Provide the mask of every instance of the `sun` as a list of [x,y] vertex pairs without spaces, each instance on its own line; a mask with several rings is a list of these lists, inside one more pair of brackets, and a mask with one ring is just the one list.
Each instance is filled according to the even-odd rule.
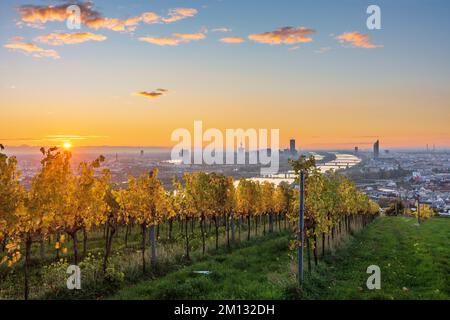
[[63,145],[64,149],[70,149],[72,146],[73,145],[69,142],[65,142]]

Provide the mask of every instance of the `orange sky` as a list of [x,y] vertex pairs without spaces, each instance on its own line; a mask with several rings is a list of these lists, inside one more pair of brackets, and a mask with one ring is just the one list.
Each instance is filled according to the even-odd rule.
[[[178,128],[192,129],[194,120],[202,120],[205,128],[280,129],[280,145],[287,148],[290,138],[296,138],[298,147],[326,149],[361,147],[368,148],[379,138],[385,148],[433,146],[450,148],[450,72],[448,61],[450,46],[439,36],[424,37],[437,27],[427,23],[420,28],[399,23],[378,31],[369,31],[361,26],[360,9],[348,6],[346,19],[340,20],[334,16],[305,14],[302,6],[288,1],[277,4],[280,12],[267,19],[255,17],[247,21],[243,16],[253,11],[250,5],[243,3],[239,9],[224,3],[201,9],[193,4],[186,8],[169,8],[162,2],[153,7],[141,4],[121,11],[108,6],[108,2],[97,1],[100,7],[95,7],[97,20],[87,21],[79,33],[64,29],[64,10],[48,8],[40,3],[30,11],[16,9],[21,7],[1,3],[0,42],[0,118],[0,142],[7,145],[60,145],[67,141],[76,146],[172,146],[171,133]],[[421,39],[421,50],[411,49],[413,39],[408,37],[411,32]],[[53,20],[41,22],[39,12],[42,8]],[[119,18],[112,27],[104,17],[111,17]],[[401,10],[394,4],[386,5],[383,10]],[[319,10],[311,4],[305,4],[311,12]],[[419,6],[410,14],[424,14]],[[268,10],[271,4],[265,4],[261,10]],[[235,37],[240,41],[222,40]],[[16,21],[24,22],[19,28]],[[330,3],[329,13],[335,4]]]

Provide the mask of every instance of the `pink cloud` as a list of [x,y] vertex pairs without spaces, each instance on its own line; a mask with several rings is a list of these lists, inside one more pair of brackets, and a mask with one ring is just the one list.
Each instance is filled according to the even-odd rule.
[[229,37],[225,37],[220,39],[219,41],[223,43],[232,44],[237,44],[245,42],[245,41],[246,40],[241,37],[236,36],[233,36]]
[[[104,17],[101,13],[93,9],[93,5],[89,2],[76,4],[81,8],[81,22],[86,26],[93,29],[106,29],[114,31],[125,32],[134,31],[141,22],[146,24],[161,23],[172,23],[186,18],[195,16],[198,11],[192,8],[177,8],[169,10],[168,17],[162,17],[153,12],[145,12],[138,16],[135,16],[124,19]],[[56,6],[25,5],[18,8],[21,22],[26,23],[30,26],[39,27],[48,22],[56,21],[63,22],[69,17],[69,13],[65,10],[71,5],[69,3]]]
[[198,12],[196,9],[190,8],[174,8],[176,9],[171,9],[169,12],[169,17],[160,19],[165,23],[172,23],[186,18],[195,16]]
[[35,40],[40,42],[58,46],[58,45],[69,44],[76,44],[89,41],[103,41],[107,39],[107,37],[99,34],[95,34],[87,32],[80,32],[76,33],[51,33],[47,35],[44,35],[36,37]]
[[252,34],[248,36],[249,39],[259,43],[269,44],[273,45],[286,44],[288,45],[300,43],[305,43],[313,41],[311,36],[315,31],[315,30],[303,27],[283,27],[273,31],[257,34]]
[[25,42],[23,38],[19,37],[15,37],[7,44],[4,47],[12,50],[21,52],[25,54],[29,54],[37,58],[48,58],[59,59],[60,57],[58,53],[54,50],[42,48],[32,43]]
[[335,37],[338,40],[342,43],[349,43],[352,47],[356,47],[361,48],[370,49],[382,47],[381,45],[376,45],[370,42],[369,36],[366,34],[362,34],[358,32],[354,31],[355,32],[347,32]]
[[139,41],[145,42],[161,46],[176,46],[181,43],[185,43],[193,41],[197,41],[206,38],[205,31],[207,30],[203,29],[199,32],[195,33],[175,33],[170,36],[155,37],[153,36],[139,37]]

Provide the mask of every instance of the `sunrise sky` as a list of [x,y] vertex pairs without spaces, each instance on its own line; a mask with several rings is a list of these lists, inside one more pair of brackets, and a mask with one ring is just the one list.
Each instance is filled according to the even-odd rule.
[[[193,129],[193,120],[202,120],[205,128],[280,128],[281,146],[287,146],[289,138],[296,138],[298,146],[306,148],[337,148],[368,147],[379,138],[384,147],[422,147],[427,144],[450,148],[450,2],[445,0],[350,1],[238,0],[155,1],[95,0],[91,2],[80,2],[82,22],[81,30],[69,30],[66,25],[66,7],[74,2],[33,0],[21,1],[1,0],[0,5],[0,143],[8,145],[56,145],[70,142],[74,146],[171,146],[170,135],[177,128]],[[366,9],[372,3],[381,7],[382,30],[368,30]]]

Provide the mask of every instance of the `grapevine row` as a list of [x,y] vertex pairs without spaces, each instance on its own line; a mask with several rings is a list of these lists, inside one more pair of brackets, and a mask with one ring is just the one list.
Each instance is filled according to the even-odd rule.
[[[157,264],[157,227],[168,224],[170,233],[175,221],[184,229],[185,258],[190,260],[190,233],[187,226],[197,224],[200,228],[203,255],[206,250],[206,223],[213,223],[215,231],[215,248],[219,248],[219,232],[223,226],[227,246],[230,250],[236,239],[236,232],[241,233],[241,226],[246,225],[247,239],[251,239],[251,226],[257,235],[259,227],[263,233],[272,232],[276,223],[281,230],[281,223],[295,235],[299,208],[299,190],[284,182],[276,186],[268,182],[261,183],[242,178],[236,186],[233,178],[221,174],[200,172],[184,174],[183,179],[177,181],[174,177],[170,190],[166,189],[158,178],[158,170],[154,169],[149,173],[136,178],[129,177],[127,189],[121,189],[111,183],[111,175],[108,169],[102,168],[103,156],[91,162],[81,162],[75,170],[71,167],[71,153],[53,148],[47,149],[41,148],[42,157],[40,170],[33,178],[28,191],[20,184],[16,158],[0,153],[0,240],[6,252],[0,262],[11,267],[24,258],[24,295],[26,300],[29,295],[30,258],[32,243],[39,242],[44,246],[44,241],[50,237],[57,240],[55,247],[56,258],[68,252],[64,245],[67,235],[73,242],[73,263],[77,265],[86,253],[86,244],[81,255],[79,251],[79,238],[82,233],[84,242],[91,230],[102,228],[104,232],[103,272],[106,273],[114,239],[120,228],[139,225],[142,235],[142,269],[146,272],[146,239],[150,239],[151,260],[152,267]],[[305,228],[308,249],[312,246],[317,263],[318,238],[322,239],[322,250],[325,250],[325,238],[331,236],[344,225],[348,228],[351,219],[361,219],[365,223],[378,213],[379,207],[365,195],[357,190],[354,184],[344,177],[334,173],[322,174],[316,170],[314,159],[301,158],[291,163],[295,171],[306,170]],[[299,245],[294,241],[293,246]]]

